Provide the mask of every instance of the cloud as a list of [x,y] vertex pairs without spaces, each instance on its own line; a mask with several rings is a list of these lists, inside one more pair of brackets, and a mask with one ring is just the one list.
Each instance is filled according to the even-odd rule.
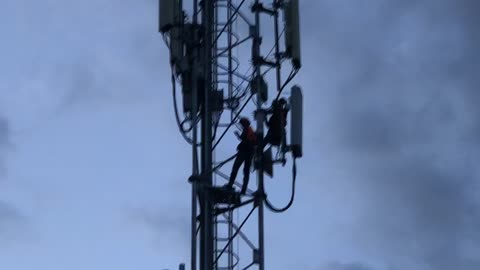
[[[469,246],[480,248],[480,235],[478,227],[480,223],[480,209],[475,199],[475,193],[470,192],[475,188],[476,182],[468,170],[461,172],[461,167],[447,168],[436,165],[430,159],[414,158],[408,158],[402,159],[397,157],[386,163],[375,159],[376,165],[369,164],[368,169],[372,172],[363,174],[364,185],[370,190],[367,195],[371,211],[364,214],[355,230],[361,240],[392,259],[396,256],[403,256],[414,262],[425,263],[431,267],[426,269],[453,269],[457,266],[467,264],[474,259],[466,254],[472,253],[474,249],[469,251]],[[381,247],[389,247],[382,251]]]
[[369,267],[368,265],[360,263],[349,263],[331,262],[333,263],[326,264],[326,265],[319,268],[319,270],[374,270],[374,269]]
[[[478,27],[480,20],[473,10],[480,10],[480,2],[476,1],[383,1],[377,0],[365,5],[359,2],[342,5],[329,1],[320,1],[316,4],[323,16],[319,16],[318,27],[310,30],[323,40],[320,51],[326,62],[320,64],[328,85],[335,86],[318,93],[335,97],[331,114],[331,128],[338,152],[345,153],[337,164],[353,163],[351,183],[364,192],[367,209],[362,211],[352,230],[353,237],[367,249],[397,267],[413,264],[419,269],[438,270],[460,269],[467,270],[480,268],[480,263],[476,255],[480,249],[480,232],[479,171],[475,165],[479,155],[480,95],[478,90],[480,63],[478,49],[480,42]],[[351,269],[364,269],[354,264]],[[343,265],[338,269],[350,269]]]
[[140,208],[132,208],[128,210],[129,216],[133,221],[142,225],[155,235],[155,243],[161,246],[173,241],[179,245],[177,246],[187,246],[190,242],[190,220],[183,215],[177,213],[186,213],[187,209],[176,209],[173,207],[151,208],[144,207]]
[[4,222],[17,221],[23,219],[23,217],[17,209],[6,202],[0,201],[0,220]]
[[8,152],[10,149],[11,143],[11,139],[10,128],[8,120],[4,117],[0,115],[0,176],[4,176],[4,175],[6,168],[6,161]]
[[111,19],[112,6],[110,1],[86,1],[79,3],[49,1],[40,5],[32,2],[19,0],[6,5],[0,12],[5,18],[5,25],[14,25],[5,29],[5,38],[8,42],[2,43],[2,50],[13,52],[5,56],[2,62],[7,69],[2,83],[6,89],[15,90],[3,95],[7,101],[3,104],[15,118],[27,114],[26,118],[30,120],[38,115],[48,115],[61,113],[75,105],[96,102],[104,104],[127,104],[157,95],[163,82],[167,81],[168,73],[161,67],[168,67],[168,63],[163,61],[163,56],[168,57],[166,50],[157,50],[163,44],[155,26],[157,11],[153,8],[159,3],[148,1],[130,1],[115,4],[116,21]]
[[[7,202],[0,200],[0,243],[4,243],[16,236],[17,236],[16,232],[21,228],[21,225],[24,225],[25,219],[23,215],[18,209]],[[11,149],[12,143],[10,125],[9,121],[4,117],[0,116],[0,180],[1,180],[6,176],[7,170],[8,153]],[[5,191],[4,185],[0,183],[0,190]],[[0,196],[2,193],[0,191]],[[4,181],[0,181],[1,183]]]
[[0,242],[3,247],[8,241],[10,241],[15,237],[19,235],[18,233],[20,229],[25,223],[25,218],[21,212],[16,208],[10,204],[4,201],[0,201]]

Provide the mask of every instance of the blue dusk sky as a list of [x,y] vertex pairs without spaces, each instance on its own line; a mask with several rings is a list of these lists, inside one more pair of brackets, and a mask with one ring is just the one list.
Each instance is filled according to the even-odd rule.
[[[303,67],[291,84],[302,85],[304,96],[304,157],[299,160],[296,199],[292,208],[284,214],[265,213],[266,269],[341,270],[480,270],[480,188],[478,162],[480,155],[480,61],[479,0],[343,0],[302,0],[300,4]],[[158,31],[158,2],[154,0],[80,0],[1,0],[0,13],[0,268],[8,270],[98,270],[103,269],[130,270],[176,269],[181,262],[190,262],[190,187],[187,180],[191,170],[191,148],[180,136],[174,117],[167,49]],[[290,160],[286,167],[277,169],[275,179],[266,179],[269,198],[279,206],[290,197]],[[233,154],[236,141],[231,131],[215,153],[219,159]],[[248,46],[237,56],[247,66],[249,61]],[[247,265],[251,254],[241,251],[241,264]],[[271,31],[264,27],[266,50],[271,39]],[[256,184],[252,173],[251,188]]]

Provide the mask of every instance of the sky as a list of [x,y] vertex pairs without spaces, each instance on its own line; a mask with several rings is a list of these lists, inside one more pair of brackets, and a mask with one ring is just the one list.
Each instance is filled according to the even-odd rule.
[[[475,0],[375,0],[363,1],[303,0],[301,4],[302,69],[292,83],[302,86],[304,97],[304,157],[297,161],[298,175],[296,199],[292,208],[284,214],[265,213],[266,269],[347,270],[480,270],[480,231],[479,171],[474,163],[479,157],[480,116],[478,84],[480,35],[478,30],[480,3]],[[109,0],[61,1],[3,0],[0,9],[0,24],[2,60],[0,66],[0,266],[12,270],[49,269],[176,269],[179,262],[189,262],[190,188],[187,181],[191,168],[190,146],[179,135],[173,112],[167,49],[158,31],[158,1]],[[290,166],[289,162],[285,168],[276,170],[277,177],[266,182],[270,199],[279,205],[290,196]],[[227,156],[234,151],[235,138],[230,134],[218,150],[218,156]],[[242,53],[239,58],[246,63],[249,56]]]

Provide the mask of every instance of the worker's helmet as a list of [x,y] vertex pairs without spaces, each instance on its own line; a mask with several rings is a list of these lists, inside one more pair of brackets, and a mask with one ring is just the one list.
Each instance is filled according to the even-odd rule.
[[239,120],[240,124],[244,127],[246,127],[250,126],[250,122],[247,118],[243,117]]

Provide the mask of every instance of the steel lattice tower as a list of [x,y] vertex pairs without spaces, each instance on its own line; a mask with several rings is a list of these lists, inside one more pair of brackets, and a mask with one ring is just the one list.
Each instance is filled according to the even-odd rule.
[[[261,147],[257,147],[253,163],[257,178],[256,189],[248,189],[245,196],[221,188],[218,178],[228,180],[229,176],[221,171],[222,167],[235,158],[235,155],[220,162],[215,162],[215,154],[226,134],[233,129],[241,114],[255,117],[257,138],[260,146],[263,142],[265,122],[270,112],[266,107],[269,93],[265,78],[269,71],[275,70],[275,91],[272,100],[278,100],[286,87],[301,68],[300,51],[298,0],[272,0],[268,3],[263,3],[259,0],[250,0],[249,7],[246,0],[192,0],[191,17],[183,9],[183,0],[160,0],[160,15],[159,28],[170,51],[170,63],[172,70],[172,84],[176,119],[181,133],[192,148],[192,175],[189,179],[192,189],[191,269],[209,270],[216,269],[222,270],[245,269],[255,266],[264,270],[264,212],[265,206],[275,212],[284,212],[293,204],[295,181],[295,159],[302,156],[302,94],[299,87],[293,86],[290,99],[291,115],[291,143],[278,145],[278,155],[272,159],[271,148],[266,151]],[[285,155],[289,151],[293,157],[293,185],[290,202],[284,208],[276,208],[268,201],[264,186],[264,173],[272,176],[274,164],[286,162]],[[261,20],[264,16],[273,21],[272,48],[266,55],[262,55]],[[251,260],[242,261],[234,244],[234,239],[240,240],[251,251]],[[256,241],[252,241],[243,227],[257,211],[256,226]],[[250,56],[247,66],[241,62],[237,50],[247,46],[250,40]],[[176,85],[181,85],[184,119],[180,115],[176,100]],[[282,81],[282,69],[286,59],[290,59],[291,73]],[[239,209],[251,206],[249,213],[239,221],[234,221]],[[279,23],[282,12],[284,16],[284,27]],[[252,101],[255,105],[254,112],[245,112],[252,107]],[[280,41],[285,35],[285,43],[283,50]],[[243,33],[237,29],[239,24],[243,25]],[[234,151],[233,146],[227,145],[228,150]],[[234,185],[241,186],[241,182]]]

